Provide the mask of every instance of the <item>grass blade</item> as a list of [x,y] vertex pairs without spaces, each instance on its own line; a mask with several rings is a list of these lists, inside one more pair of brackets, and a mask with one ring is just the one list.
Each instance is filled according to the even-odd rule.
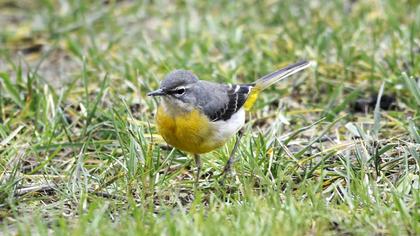
[[411,78],[410,79],[406,73],[403,73],[402,76],[403,81],[410,92],[414,98],[416,102],[417,106],[417,110],[419,110],[420,108],[420,88],[418,84],[416,84],[415,80]]
[[380,109],[380,104],[384,89],[385,82],[383,82],[380,88],[377,99],[374,112],[374,120],[373,137],[377,138],[380,128],[380,122],[381,118]]
[[2,78],[5,90],[8,92],[11,97],[11,98],[18,106],[23,107],[24,104],[20,96],[18,87],[12,82],[8,74],[3,72],[0,72],[0,78]]

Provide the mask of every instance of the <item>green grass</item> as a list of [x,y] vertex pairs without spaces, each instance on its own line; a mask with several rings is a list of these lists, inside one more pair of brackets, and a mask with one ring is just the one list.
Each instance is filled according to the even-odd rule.
[[[415,0],[323,1],[212,1],[154,1],[139,3],[128,1],[28,1],[0,0],[0,229],[4,234],[111,235],[118,234],[209,235],[383,235],[420,235],[420,80],[420,6]],[[215,177],[221,172],[233,146],[233,140],[224,147],[203,156],[203,174],[198,188],[194,188],[194,162],[190,156],[166,145],[157,134],[153,119],[157,101],[146,96],[169,71],[178,68],[193,70],[201,79],[232,83],[248,83],[267,73],[303,58],[315,61],[317,66],[265,91],[248,117],[233,174],[222,187]],[[396,97],[392,108],[384,109],[377,100]],[[364,111],[356,111],[359,105]]]

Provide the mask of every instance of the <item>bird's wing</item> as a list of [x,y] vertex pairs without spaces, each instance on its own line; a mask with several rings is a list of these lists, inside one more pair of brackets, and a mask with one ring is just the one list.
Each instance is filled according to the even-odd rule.
[[204,112],[211,121],[226,120],[230,119],[232,115],[236,113],[239,109],[243,107],[254,85],[250,84],[244,84],[240,85],[229,85],[224,87],[223,90],[224,96],[219,96],[219,99],[212,102],[207,103],[203,110]]

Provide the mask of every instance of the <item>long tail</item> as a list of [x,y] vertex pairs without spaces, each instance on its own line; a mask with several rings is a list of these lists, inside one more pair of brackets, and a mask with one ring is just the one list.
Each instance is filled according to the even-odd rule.
[[253,84],[255,84],[250,93],[244,105],[245,109],[246,110],[250,110],[254,104],[260,92],[266,88],[292,75],[304,69],[308,68],[312,64],[308,61],[301,61],[294,64],[289,65],[283,68],[266,75],[259,79]]

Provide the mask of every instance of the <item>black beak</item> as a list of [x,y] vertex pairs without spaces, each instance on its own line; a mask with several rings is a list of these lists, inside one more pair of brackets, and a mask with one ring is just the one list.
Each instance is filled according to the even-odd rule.
[[166,92],[165,91],[161,89],[158,89],[154,91],[148,93],[147,96],[162,96],[166,95]]

